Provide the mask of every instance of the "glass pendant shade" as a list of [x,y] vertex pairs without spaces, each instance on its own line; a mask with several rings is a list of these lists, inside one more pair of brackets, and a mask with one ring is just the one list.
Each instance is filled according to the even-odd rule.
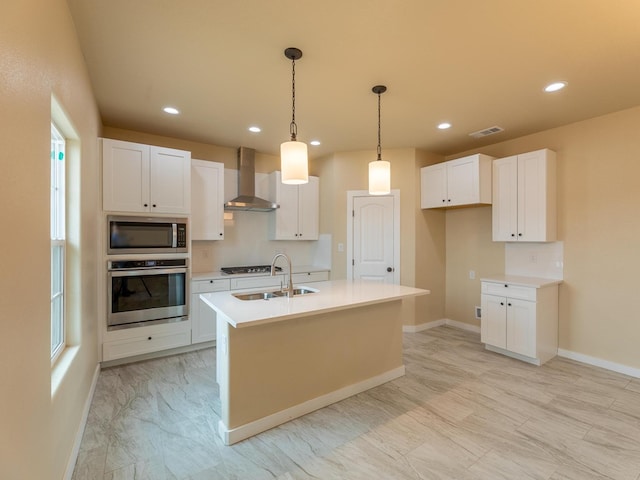
[[390,193],[390,162],[382,160],[376,160],[369,163],[369,194],[374,195],[384,195]]
[[308,183],[308,160],[307,147],[306,143],[295,141],[289,141],[281,144],[281,180],[283,184],[287,184],[296,185]]

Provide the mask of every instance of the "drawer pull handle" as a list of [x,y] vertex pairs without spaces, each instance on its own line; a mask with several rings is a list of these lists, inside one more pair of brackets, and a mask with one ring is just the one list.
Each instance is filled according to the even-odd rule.
[[507,284],[505,284],[504,287],[507,288],[510,286]]
[[152,337],[150,336],[149,335],[148,340],[152,340]]
[[499,305],[504,306],[504,303],[502,302],[499,303],[501,304]]
[[512,306],[512,304],[510,303],[507,304],[508,306]]

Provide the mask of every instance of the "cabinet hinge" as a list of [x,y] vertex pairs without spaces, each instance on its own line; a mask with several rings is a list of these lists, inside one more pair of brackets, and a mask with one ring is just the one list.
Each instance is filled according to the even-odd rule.
[[352,210],[352,217],[355,217],[355,210]]
[[352,259],[352,266],[355,266],[355,261],[356,260]]

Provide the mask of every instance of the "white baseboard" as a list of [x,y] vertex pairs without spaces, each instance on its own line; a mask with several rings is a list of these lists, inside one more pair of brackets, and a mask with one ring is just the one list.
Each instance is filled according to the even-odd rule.
[[472,325],[465,323],[445,318],[417,325],[403,325],[403,333],[415,333],[429,329],[445,325],[464,330],[469,331],[476,333],[480,333],[480,327]]
[[218,433],[225,445],[231,445],[245,439],[304,415],[380,385],[405,375],[405,367],[403,365],[392,370],[360,382],[312,399],[268,416],[241,426],[229,430],[221,419],[218,425]]
[[403,333],[415,333],[440,326],[445,325],[446,319],[437,320],[417,325],[403,325]]
[[566,358],[590,365],[602,368],[633,377],[640,378],[640,369],[624,365],[575,352],[563,349],[558,349],[558,356]]
[[[558,356],[566,358],[590,365],[598,367],[640,379],[640,369],[575,352],[563,349],[558,349]],[[403,333],[415,333],[439,326],[445,325],[477,333],[480,333],[480,327],[457,321],[446,318],[418,325],[407,325],[403,326]],[[516,358],[536,364],[526,357],[520,358],[511,354]]]
[[73,447],[69,458],[64,477],[65,480],[71,480],[79,452],[80,447],[87,421],[90,408],[93,398],[100,371],[100,364],[98,363],[95,370],[90,390],[85,402],[80,423],[77,430]]

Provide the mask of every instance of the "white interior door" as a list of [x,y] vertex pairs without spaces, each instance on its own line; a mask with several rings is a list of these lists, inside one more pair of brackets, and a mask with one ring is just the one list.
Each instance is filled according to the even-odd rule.
[[399,246],[395,245],[394,238],[394,196],[354,196],[352,211],[353,244],[352,251],[352,278],[377,281],[383,283],[399,283],[399,277],[396,273],[396,250]]

